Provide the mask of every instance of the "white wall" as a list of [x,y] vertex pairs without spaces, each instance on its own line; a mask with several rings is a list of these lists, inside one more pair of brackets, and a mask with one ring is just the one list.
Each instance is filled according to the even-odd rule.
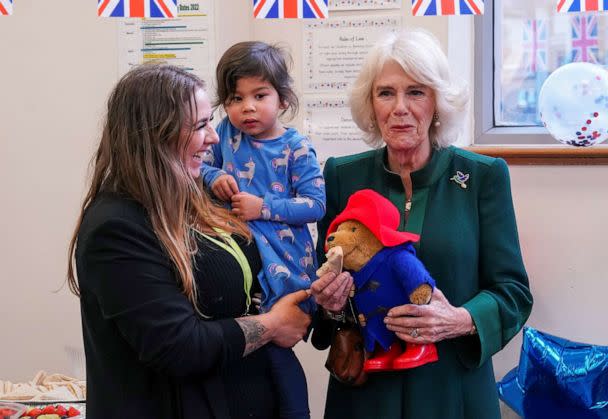
[[[64,345],[82,346],[78,302],[64,287],[57,293],[65,278],[67,246],[84,190],[87,164],[95,146],[106,96],[117,79],[117,59],[116,22],[96,18],[93,2],[67,0],[20,0],[15,2],[15,16],[0,18],[0,81],[0,189],[2,198],[0,217],[0,380],[29,381],[38,369],[70,373],[70,363],[64,351]],[[608,328],[603,320],[606,315],[604,300],[608,290],[608,267],[603,259],[608,249],[608,167],[551,167],[513,166],[511,170],[515,204],[524,256],[536,301],[529,325],[566,337],[598,344],[608,344]],[[251,21],[250,0],[216,0],[218,56],[235,41],[251,39],[286,42],[290,45],[295,61],[294,76],[300,87],[302,66],[299,50],[301,35],[299,22]],[[313,418],[319,418],[325,395],[327,375],[323,367],[325,355],[303,343],[296,346],[308,376]],[[405,24],[421,26],[433,31],[446,46],[448,38],[447,18],[410,18],[404,1]],[[499,378],[517,363],[520,342],[519,337],[495,358],[496,373]]]
[[1,313],[0,377],[14,381],[30,380],[37,370],[67,371],[68,365],[63,345],[81,345],[78,301],[64,289],[55,293],[63,284],[67,263],[67,244],[71,235],[83,191],[86,167],[94,146],[106,96],[116,79],[116,42],[112,22],[97,20],[89,2],[22,0],[15,3],[15,16],[0,18],[1,57],[0,77],[3,81],[0,96],[0,188],[2,192],[0,253]]

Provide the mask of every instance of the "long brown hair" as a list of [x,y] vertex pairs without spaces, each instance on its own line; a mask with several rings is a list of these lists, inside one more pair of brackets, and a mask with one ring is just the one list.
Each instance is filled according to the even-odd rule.
[[86,211],[101,191],[113,192],[127,195],[141,204],[147,211],[154,231],[176,269],[179,281],[184,293],[196,308],[196,287],[194,281],[192,259],[197,250],[196,241],[193,237],[192,226],[215,236],[214,227],[251,239],[251,235],[245,224],[234,217],[225,209],[213,204],[203,189],[200,181],[191,177],[181,158],[190,140],[192,130],[186,141],[179,141],[182,126],[189,128],[197,114],[192,115],[192,109],[196,109],[194,97],[196,91],[205,88],[204,82],[197,77],[177,67],[163,64],[145,64],[130,71],[119,81],[108,99],[106,116],[99,146],[91,162],[92,177],[90,187],[84,199],[76,227],[69,246],[68,283],[70,290],[79,297],[80,291],[75,272],[75,253],[78,235]]

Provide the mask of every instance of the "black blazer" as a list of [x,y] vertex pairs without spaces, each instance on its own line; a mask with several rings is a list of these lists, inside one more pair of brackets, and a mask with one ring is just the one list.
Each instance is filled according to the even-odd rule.
[[145,210],[133,200],[114,194],[102,193],[87,210],[79,232],[76,253],[76,265],[81,294],[81,313],[87,372],[87,419],[114,418],[229,418],[223,383],[218,373],[228,364],[242,360],[245,343],[243,332],[234,319],[202,321],[177,285],[174,270],[152,229]]

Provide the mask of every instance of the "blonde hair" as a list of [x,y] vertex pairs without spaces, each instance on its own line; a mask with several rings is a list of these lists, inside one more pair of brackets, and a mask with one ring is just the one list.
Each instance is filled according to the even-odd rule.
[[182,126],[189,128],[193,118],[192,109],[196,109],[194,97],[196,91],[205,88],[204,82],[197,77],[177,67],[161,64],[147,64],[135,68],[122,77],[113,90],[108,100],[106,116],[99,146],[91,161],[92,177],[70,244],[67,279],[70,290],[79,297],[80,292],[75,273],[75,252],[78,234],[86,210],[101,192],[112,192],[125,194],[144,206],[151,221],[152,227],[161,244],[176,268],[177,276],[184,293],[196,308],[196,287],[194,279],[192,258],[198,249],[193,237],[192,226],[215,236],[214,227],[251,239],[251,235],[246,225],[234,217],[225,209],[213,204],[203,189],[200,180],[192,177],[182,162],[181,157],[191,139],[191,131],[186,141],[179,141]]
[[431,125],[429,134],[432,144],[437,148],[446,147],[456,141],[465,121],[465,113],[469,97],[466,85],[451,74],[447,58],[435,37],[430,33],[420,29],[414,29],[389,34],[374,46],[366,57],[359,74],[350,91],[349,102],[353,120],[365,134],[364,141],[372,147],[380,147],[384,142],[378,128],[374,123],[374,110],[372,104],[372,96],[373,83],[385,64],[392,60],[399,64],[408,75],[417,82],[431,88],[435,92],[436,110],[440,123],[439,128]]

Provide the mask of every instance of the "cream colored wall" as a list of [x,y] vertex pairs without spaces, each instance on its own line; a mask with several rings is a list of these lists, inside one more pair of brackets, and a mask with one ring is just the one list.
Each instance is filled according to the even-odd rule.
[[[512,188],[522,249],[534,299],[534,306],[528,325],[568,339],[602,345],[608,345],[608,326],[605,319],[608,313],[605,296],[608,291],[608,265],[605,258],[608,247],[608,166],[511,166]],[[521,341],[521,334],[494,358],[496,376],[500,378],[517,363]]]
[[88,2],[23,0],[15,3],[14,16],[0,19],[1,58],[0,73],[2,84],[0,96],[0,189],[2,193],[0,250],[1,312],[0,379],[19,381],[31,379],[36,371],[44,368],[50,372],[69,370],[64,345],[81,345],[79,310],[78,301],[63,289],[57,293],[65,278],[67,246],[74,224],[83,188],[87,162],[92,152],[106,95],[115,81],[117,72],[116,43],[112,22],[97,20]]
[[[64,345],[82,346],[78,302],[64,287],[57,293],[65,278],[67,244],[70,237],[84,189],[87,163],[95,145],[105,99],[117,77],[116,22],[97,18],[91,2],[67,0],[19,0],[15,5],[15,16],[0,19],[1,59],[0,78],[3,82],[0,94],[0,189],[2,196],[0,219],[0,379],[27,381],[39,370],[70,372],[70,363],[64,351]],[[608,328],[602,319],[606,316],[604,297],[608,291],[608,269],[604,259],[608,245],[608,167],[539,167],[513,166],[511,170],[515,205],[525,261],[530,275],[535,304],[529,324],[558,335],[599,344],[608,344]],[[299,22],[251,21],[249,0],[216,0],[218,56],[233,42],[249,39],[286,42],[291,48],[295,61],[294,75],[299,87],[302,65],[298,49],[302,42]],[[315,351],[306,343],[296,347],[307,373],[313,418],[320,418],[325,395],[327,375],[323,367],[325,353]],[[519,336],[495,357],[496,376],[500,377],[518,362]],[[421,25],[434,32],[446,46],[448,38],[447,18],[412,18],[407,16],[404,25]]]

